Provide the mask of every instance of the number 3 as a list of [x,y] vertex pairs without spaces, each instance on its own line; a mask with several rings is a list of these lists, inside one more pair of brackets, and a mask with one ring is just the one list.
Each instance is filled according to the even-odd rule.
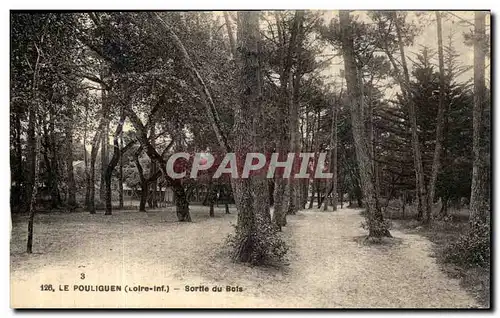
[[85,273],[81,273],[80,275],[80,279],[83,279],[81,280],[85,279]]

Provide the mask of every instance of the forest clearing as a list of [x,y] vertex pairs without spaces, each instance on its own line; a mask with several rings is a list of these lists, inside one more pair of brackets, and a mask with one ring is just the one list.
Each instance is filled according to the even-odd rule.
[[11,11],[10,107],[11,307],[190,307],[463,308],[490,309],[492,155],[491,37],[490,11],[281,10],[260,11]]
[[[82,293],[61,298],[58,307],[82,307],[92,305],[96,307],[142,307],[145,302],[148,306],[164,308],[188,307],[195,303],[200,307],[234,307],[238,308],[263,307],[342,308],[410,308],[414,307],[447,308],[459,308],[478,307],[477,302],[460,287],[458,280],[448,278],[439,268],[434,259],[430,257],[431,243],[419,235],[391,231],[398,242],[391,246],[363,245],[363,231],[359,225],[362,220],[359,209],[341,209],[333,213],[325,213],[317,210],[303,211],[289,218],[289,224],[282,234],[291,245],[289,259],[283,268],[269,267],[249,267],[231,262],[221,243],[230,232],[237,219],[234,214],[226,215],[222,209],[216,209],[216,217],[209,218],[206,209],[192,208],[194,221],[190,226],[173,220],[173,211],[157,211],[145,213],[125,211],[117,211],[112,218],[104,219],[82,213],[62,214],[50,217],[51,224],[44,224],[44,215],[39,220],[37,236],[40,243],[40,253],[28,259],[23,252],[25,241],[13,242],[13,250],[12,293],[24,289],[25,279],[45,281],[50,276],[54,281],[79,283],[79,272],[86,272],[85,284],[160,284],[165,283],[182,288],[158,299],[151,295],[126,298],[123,294],[99,300],[95,293]],[[241,286],[244,292],[227,294],[222,297],[212,293],[184,292],[184,285],[200,286]],[[13,229],[16,237],[25,237],[25,222],[18,222]],[[37,304],[35,296],[30,302],[33,307],[43,307],[52,302]],[[51,233],[48,226],[57,226],[57,233]],[[70,237],[77,238],[68,243]]]

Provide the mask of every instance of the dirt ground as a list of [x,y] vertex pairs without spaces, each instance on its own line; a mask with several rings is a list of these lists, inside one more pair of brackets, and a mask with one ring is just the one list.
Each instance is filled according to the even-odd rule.
[[[280,267],[252,267],[231,262],[224,248],[224,239],[233,232],[236,221],[236,210],[229,215],[224,214],[223,208],[217,208],[215,218],[208,218],[208,207],[191,207],[193,223],[177,223],[172,208],[144,213],[118,210],[111,216],[76,213],[40,214],[36,216],[34,254],[25,254],[27,224],[25,216],[13,220],[11,246],[11,307],[144,307],[167,308],[192,307],[280,307],[377,308],[404,307],[444,308],[477,307],[476,301],[459,286],[458,280],[450,279],[439,268],[431,254],[431,243],[422,236],[392,230],[394,238],[381,245],[366,244],[359,210],[343,209],[335,212],[303,211],[288,217],[288,224],[282,234],[290,246],[287,265]],[[108,284],[135,287],[169,285],[169,292],[73,292],[74,285],[91,285]],[[186,286],[222,287],[223,292],[185,292]],[[40,291],[42,284],[52,284],[56,291]],[[69,285],[69,291],[59,291],[60,286]],[[227,285],[241,291],[226,291]]]

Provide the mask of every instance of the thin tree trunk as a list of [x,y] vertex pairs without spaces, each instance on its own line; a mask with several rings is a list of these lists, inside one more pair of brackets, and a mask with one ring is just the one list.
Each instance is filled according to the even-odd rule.
[[[126,117],[124,112],[122,110],[122,114],[118,123],[114,136],[113,147],[114,145],[113,155],[111,159],[106,167],[105,176],[105,215],[112,215],[112,192],[111,187],[112,175],[113,171],[116,166],[121,155],[121,150],[119,144],[119,138],[122,133],[123,127],[124,122]],[[132,145],[135,142],[131,142]]]
[[206,200],[209,206],[209,215],[210,217],[214,217],[214,210],[215,192],[216,190],[214,184],[213,186],[213,181],[211,177],[211,175],[209,178],[207,195]]
[[30,192],[28,208],[29,217],[28,222],[27,253],[30,254],[33,252],[33,235],[34,219],[36,211],[36,202],[38,187],[39,161],[38,157],[40,150],[41,122],[39,117],[37,126],[37,119],[39,110],[38,97],[38,80],[40,68],[40,61],[41,55],[38,46],[34,43],[37,53],[37,57],[33,73],[32,92],[32,100],[29,105],[28,132],[28,156],[31,160],[30,165],[30,175],[31,187]]
[[417,188],[419,216],[427,216],[429,212],[427,210],[428,205],[427,203],[427,199],[422,158],[418,133],[417,116],[415,106],[410,88],[410,78],[405,56],[404,46],[400,26],[396,16],[394,20],[401,58],[401,62],[403,70],[404,79],[402,82],[402,89],[405,93],[406,101],[408,105],[408,109],[411,129],[411,136],[414,160]]
[[[304,10],[297,10],[295,18],[296,22],[295,23],[297,41],[295,45],[295,54],[298,61],[296,69],[293,75],[290,72],[290,82],[289,89],[290,93],[289,98],[290,98],[289,105],[290,105],[289,112],[290,122],[289,120],[290,130],[290,149],[295,154],[295,158],[292,171],[292,176],[298,173],[300,165],[299,158],[300,147],[299,126],[299,114],[300,110],[299,101],[300,85],[302,74],[300,59],[301,57],[303,36],[303,30]],[[289,197],[287,214],[295,214],[298,212],[300,201],[299,182],[291,176],[288,180]]]
[[[332,106],[331,134],[330,135],[330,171],[333,175],[331,181],[330,180],[331,186],[331,190],[332,196],[331,203],[333,211],[337,211],[337,127],[336,125],[337,109],[335,101]],[[323,208],[323,212],[328,210],[328,204],[327,199],[325,196]]]
[[317,189],[316,182],[317,184],[316,180],[313,180],[311,183],[311,194],[309,203],[308,208],[308,209],[312,209],[313,207],[315,195],[316,187]]
[[50,153],[51,164],[50,175],[49,173],[50,178],[49,182],[51,191],[51,204],[52,208],[57,208],[62,204],[61,195],[59,189],[59,166],[57,146],[55,136],[55,119],[54,108],[52,105],[49,109],[49,131],[47,143],[48,147],[47,152]]
[[[153,208],[157,208],[158,206],[157,192],[158,184],[157,180],[154,180],[151,184],[151,195],[150,200],[151,202],[150,207]],[[157,165],[155,160],[151,160],[151,175],[154,175],[157,171]],[[151,131],[150,136],[154,137],[156,134],[155,124],[154,122],[151,126]],[[152,138],[151,143],[152,147],[156,148],[156,142],[155,138]]]
[[[333,174],[332,177],[333,188],[332,201],[332,207],[333,211],[337,211],[338,197],[338,136],[337,123],[338,111],[337,107],[334,107],[334,116],[333,129],[334,133],[333,138],[332,160],[331,160],[333,168],[332,169]],[[340,98],[343,96],[340,94]]]
[[106,172],[109,159],[108,153],[109,133],[109,120],[108,122],[106,118],[105,120],[106,122],[103,129],[104,129],[102,136],[101,147],[101,173],[100,190],[99,197],[101,202],[106,200],[105,199],[106,177]]
[[67,150],[66,161],[68,180],[68,198],[67,202],[70,209],[76,208],[76,187],[74,175],[73,162],[73,130],[72,126],[73,120],[71,117],[70,124],[66,126],[66,134]]
[[141,192],[139,210],[141,212],[146,212],[146,204],[148,193],[148,183],[144,175],[144,173],[142,165],[140,164],[139,157],[143,149],[142,146],[135,152],[134,157],[134,162],[138,171],[140,182],[141,188]]
[[89,192],[89,199],[87,208],[91,214],[96,214],[95,199],[95,166],[99,145],[102,138],[101,137],[102,132],[99,128],[92,141],[92,145],[90,163],[90,169],[88,186]]
[[445,76],[444,63],[443,50],[442,29],[441,16],[439,11],[436,11],[438,46],[439,74],[440,72],[439,81],[439,102],[436,126],[436,138],[433,159],[431,175],[428,186],[427,209],[427,213],[425,219],[425,223],[430,223],[432,215],[432,208],[434,200],[437,179],[440,167],[440,158],[442,150],[444,117],[445,117],[445,107],[444,103],[445,95]]
[[88,106],[86,106],[85,109],[85,123],[83,137],[84,162],[84,167],[85,183],[86,187],[85,194],[85,207],[89,207],[90,193],[90,177],[88,163],[87,139],[87,135],[88,115]]
[[353,40],[352,27],[348,11],[341,10],[339,14],[339,18],[342,35],[342,43],[346,83],[350,103],[352,127],[357,159],[359,168],[364,200],[366,204],[368,219],[369,236],[373,237],[392,236],[384,225],[383,217],[377,202],[373,183],[372,166],[368,153],[369,149],[364,128],[363,117],[361,116],[362,98],[357,74],[358,72],[355,62],[355,54],[353,44]]
[[298,210],[298,199],[297,201],[298,193],[298,181],[292,177],[298,172],[298,166],[299,162],[298,158],[298,154],[300,151],[300,140],[298,134],[299,125],[298,110],[299,107],[298,102],[298,98],[295,98],[298,94],[300,79],[300,75],[296,73],[295,77],[291,76],[290,84],[293,80],[293,84],[290,85],[290,89],[293,93],[291,98],[290,105],[289,115],[290,119],[289,123],[290,135],[290,150],[294,153],[295,157],[293,166],[292,171],[292,176],[288,180],[288,196],[289,198],[288,203],[287,214],[295,215]]
[[[27,245],[27,253],[30,254],[33,252],[33,235],[34,219],[36,211],[36,202],[38,191],[38,183],[39,165],[38,154],[41,148],[40,143],[40,133],[41,135],[40,125],[38,125],[37,132],[35,136],[35,147],[33,155],[35,161],[34,174],[32,178],[33,182],[29,206],[28,230]],[[35,117],[37,116],[38,110],[34,108],[39,105],[31,105],[30,120],[32,116]]]
[[124,208],[124,199],[123,180],[123,132],[120,135],[120,153],[119,180],[119,208],[122,209]]
[[[314,165],[314,169],[316,165],[318,160],[319,152],[319,138],[320,126],[321,114],[317,109],[315,112],[315,123],[316,123],[314,128],[315,130],[313,134],[314,156],[315,154]],[[316,192],[317,197],[318,209],[321,201],[320,196],[320,180],[314,179],[313,180],[313,190],[311,200],[309,207],[309,209],[312,209],[314,201],[314,196]]]

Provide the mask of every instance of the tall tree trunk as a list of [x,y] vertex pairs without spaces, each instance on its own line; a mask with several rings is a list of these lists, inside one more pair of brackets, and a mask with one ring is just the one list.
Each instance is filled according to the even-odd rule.
[[[242,87],[239,104],[236,110],[234,131],[235,139],[235,152],[241,163],[247,153],[263,150],[259,142],[262,137],[256,130],[261,115],[261,95],[262,91],[260,66],[259,31],[259,13],[251,11],[241,12],[237,13],[241,26],[239,33],[241,47],[240,64],[241,68],[240,79],[240,87]],[[274,235],[270,226],[271,220],[269,212],[269,207],[267,183],[266,177],[260,174],[246,178],[234,179],[234,194],[239,212],[236,230],[236,237],[237,243],[235,247],[234,258],[238,261],[258,264],[263,262],[268,248],[266,238]]]
[[119,208],[122,209],[124,208],[124,199],[123,180],[123,130],[120,136],[120,152],[119,179]]
[[230,192],[227,185],[225,184],[224,183],[221,187],[221,197],[223,198],[224,202],[225,210],[225,214],[230,214],[229,208]]
[[485,20],[486,14],[482,11],[475,11],[474,42],[474,94],[473,117],[473,163],[471,193],[470,206],[470,214],[469,218],[473,226],[478,221],[485,221],[488,214],[486,177],[487,171],[487,163],[486,161],[488,157],[484,149],[483,132],[484,126],[483,119],[483,115],[486,99],[485,74],[485,53],[486,47]]
[[101,97],[103,110],[102,115],[103,116],[102,120],[103,122],[101,139],[101,167],[100,188],[99,197],[101,202],[105,201],[105,191],[106,185],[105,178],[108,163],[109,159],[108,149],[109,139],[109,116],[108,112],[110,104],[109,95],[110,95],[108,90],[102,90],[102,95]]
[[[150,184],[151,189],[150,204],[150,208],[156,208],[158,207],[157,198],[157,190],[158,184],[157,180],[155,180]],[[151,131],[150,136],[152,137],[151,142],[152,147],[156,148],[156,140],[154,137],[156,133],[155,127],[155,123],[154,122],[151,126]],[[155,160],[151,159],[150,166],[151,164],[151,175],[154,175],[157,171],[157,165]]]
[[428,186],[427,209],[427,213],[424,221],[428,224],[431,220],[432,214],[432,208],[434,200],[437,179],[440,167],[440,158],[442,150],[444,118],[445,114],[445,107],[444,103],[445,95],[445,75],[443,51],[442,29],[441,16],[439,11],[435,12],[437,24],[438,50],[439,70],[439,102],[436,126],[436,138],[433,159],[431,175]]
[[401,63],[403,70],[403,74],[404,78],[401,82],[402,89],[404,93],[408,108],[411,130],[411,136],[414,159],[417,189],[418,203],[418,215],[422,217],[426,216],[430,213],[427,209],[428,206],[423,167],[422,156],[418,133],[417,116],[412,94],[410,88],[410,78],[405,56],[404,45],[401,32],[401,28],[398,21],[397,15],[394,20],[394,24],[396,30],[399,48],[399,52],[401,56]]
[[315,194],[317,190],[317,181],[315,180],[314,179],[311,183],[311,194],[309,203],[308,208],[308,209],[312,209],[313,207],[314,202]]
[[[333,174],[331,181],[331,190],[332,196],[331,203],[333,211],[337,211],[337,119],[336,121],[337,115],[337,107],[335,101],[332,106],[332,118],[331,122],[330,145],[330,170]],[[328,210],[328,204],[327,199],[325,196],[323,210],[326,211]]]
[[[239,161],[249,152],[256,152],[260,150],[254,142],[253,137],[255,132],[256,110],[260,111],[261,97],[261,80],[259,54],[259,13],[251,11],[238,12],[238,32],[241,44],[239,50],[240,54],[238,63],[241,67],[240,79],[241,89],[240,103],[237,104],[235,111],[234,138],[236,156]],[[232,179],[233,194],[239,211],[235,239],[234,259],[241,262],[261,263],[269,249],[269,239],[280,240],[272,230],[267,190],[267,179],[251,177],[243,179]],[[166,32],[172,42],[182,55],[182,61],[189,72],[196,87],[202,98],[207,114],[220,146],[228,152],[232,152],[232,148],[228,142],[227,137],[221,127],[221,122],[209,90],[195,67],[182,43],[173,30],[158,14],[152,14]]]
[[101,173],[100,190],[99,197],[101,202],[106,200],[105,199],[106,177],[105,178],[108,163],[109,159],[108,153],[109,133],[109,120],[108,122],[105,118],[106,122],[103,129],[101,145]]
[[[278,134],[277,151],[280,161],[285,161],[287,157],[290,148],[289,133],[289,108],[293,98],[290,86],[290,79],[292,75],[292,59],[296,51],[297,37],[300,16],[296,10],[295,16],[291,30],[289,45],[285,49],[284,35],[284,31],[282,27],[282,18],[280,12],[274,12],[278,33],[278,37],[280,41],[279,53],[281,66],[280,83],[280,100],[278,104],[277,125],[280,129]],[[289,200],[289,196],[284,194],[287,188],[287,183],[291,178],[287,180],[280,176],[275,179],[274,201],[273,199],[274,212],[272,221],[281,231],[281,227],[286,225],[286,215],[285,210]]]
[[[32,155],[35,161],[35,165],[32,178],[33,181],[32,186],[31,195],[29,203],[28,233],[27,242],[27,253],[30,254],[33,252],[33,235],[34,219],[36,211],[36,205],[38,190],[38,186],[39,164],[38,155],[40,151],[41,145],[40,136],[41,132],[40,127],[40,122],[39,122],[34,142],[35,146],[34,151]],[[33,105],[31,105],[32,110],[30,112],[30,120],[36,121],[38,110],[38,105],[33,102]]]
[[58,147],[56,142],[55,125],[55,117],[54,108],[52,105],[49,112],[49,129],[50,133],[49,137],[50,147],[50,154],[52,166],[52,179],[51,191],[52,207],[56,208],[60,206],[62,201],[60,192],[59,188],[60,178],[59,159],[58,161],[59,156]]
[[[372,167],[374,179],[374,185],[376,200],[379,202],[381,194],[378,171],[378,167],[376,155],[376,138],[377,134],[375,131],[374,121],[373,119],[374,115],[373,110],[374,110],[372,98],[373,98],[373,83],[374,75],[372,75],[368,85],[367,108],[365,115],[364,114],[365,119],[364,120],[367,125],[366,129],[368,141],[370,161],[372,162]],[[361,75],[361,81],[363,81],[363,77]]]
[[24,171],[22,155],[22,146],[21,139],[22,131],[21,120],[19,110],[15,111],[12,108],[13,121],[14,121],[12,125],[14,134],[13,138],[13,142],[14,148],[11,152],[11,160],[12,164],[11,175],[12,180],[11,184],[16,185],[11,188],[11,207],[17,211],[17,209],[22,208],[21,203],[23,202],[23,198],[26,186],[24,182]]
[[[319,152],[319,146],[320,148],[319,139],[320,127],[321,115],[320,111],[316,110],[315,111],[314,121],[315,123],[314,128],[315,130],[312,137],[313,141],[314,153],[315,157],[314,162],[314,168],[316,165],[318,160]],[[316,192],[318,205],[320,205],[320,180],[316,179],[313,179],[312,184],[313,182],[313,188],[311,200],[309,207],[309,209],[312,209],[314,201],[314,196]]]
[[214,217],[214,204],[216,193],[216,188],[213,183],[212,177],[210,175],[209,178],[207,194],[206,200],[209,206],[209,215],[210,217]]
[[345,73],[348,95],[350,103],[352,127],[357,159],[359,168],[363,194],[367,211],[369,232],[369,236],[374,237],[391,236],[388,230],[384,225],[383,217],[376,199],[375,191],[373,182],[372,167],[369,156],[369,149],[364,127],[363,118],[361,114],[363,96],[361,95],[360,84],[358,81],[358,71],[355,62],[352,27],[348,11],[341,10],[339,13],[339,19],[342,36],[342,43]]
[[140,164],[139,157],[143,149],[142,146],[135,152],[134,157],[134,162],[138,171],[139,177],[140,178],[141,192],[139,210],[141,212],[145,212],[146,210],[146,204],[148,193],[148,183],[145,177],[142,165]]
[[87,185],[89,190],[89,197],[87,209],[92,214],[96,214],[95,199],[95,167],[99,146],[100,142],[102,138],[101,136],[102,132],[100,128],[96,132],[94,137],[92,141],[91,155],[90,162],[90,166],[89,181]]
[[[334,112],[333,131],[333,136],[332,161],[331,159],[332,165],[332,171],[333,175],[332,176],[333,189],[332,200],[332,207],[333,211],[337,211],[338,197],[338,135],[337,124],[338,110],[335,105],[333,112]],[[342,94],[339,95],[342,97]]]
[[[289,101],[290,109],[289,107],[290,143],[290,150],[295,154],[295,158],[292,170],[292,176],[298,173],[300,165],[299,158],[300,147],[299,126],[299,114],[300,110],[299,101],[300,84],[302,76],[302,70],[300,61],[302,49],[303,33],[303,29],[304,11],[300,10],[296,10],[295,23],[297,42],[295,46],[295,51],[296,59],[298,60],[296,70],[294,73],[290,72],[290,81],[289,88],[290,94]],[[292,177],[288,179],[289,198],[287,214],[296,214],[298,211],[300,203],[299,181]]]
[[85,187],[85,199],[84,206],[87,207],[89,206],[90,194],[90,178],[88,157],[87,144],[87,139],[88,111],[88,106],[86,106],[85,109],[85,123],[83,137],[84,162]]
[[72,112],[72,108],[71,110],[70,119],[69,123],[66,127],[66,138],[67,148],[66,163],[68,179],[67,178],[68,188],[68,198],[67,203],[70,209],[75,208],[77,204],[76,201],[76,187],[74,175],[73,162],[74,158],[73,157],[73,129],[72,125],[73,123]]
[[21,208],[21,202],[23,202],[23,198],[25,186],[24,181],[24,174],[22,150],[21,139],[22,130],[21,121],[19,110],[15,110],[11,107],[12,111],[11,120],[13,119],[13,123],[11,122],[12,131],[14,135],[12,141],[14,147],[11,151],[11,183],[12,185],[10,195],[10,203],[12,211],[18,211],[19,208]]
[[40,143],[43,145],[43,158],[45,162],[45,168],[48,188],[50,192],[51,198],[51,208],[53,209],[57,208],[60,204],[60,197],[58,185],[58,176],[57,169],[58,171],[57,158],[54,149],[56,146],[53,138],[54,132],[53,117],[52,119],[51,111],[49,111],[49,120],[48,124],[43,116],[40,123],[43,129],[43,140],[45,141]]
[[[106,167],[105,176],[105,215],[112,215],[112,191],[111,187],[112,175],[114,169],[118,163],[118,161],[121,156],[121,150],[119,144],[119,137],[121,136],[123,129],[123,125],[126,117],[123,110],[114,135],[113,146],[114,146],[113,155]],[[133,142],[131,144],[126,146],[130,147]]]
[[299,124],[299,107],[298,94],[301,74],[296,74],[295,76],[291,76],[290,85],[289,89],[293,92],[291,97],[289,113],[290,145],[290,149],[294,154],[294,163],[292,167],[292,173],[290,178],[288,178],[288,198],[289,196],[287,214],[295,215],[298,210],[299,201],[298,200],[298,181],[293,176],[298,173],[299,165],[300,164],[298,154],[300,151]]
[[32,99],[29,105],[28,122],[28,157],[30,161],[30,186],[28,210],[29,215],[28,224],[27,249],[27,253],[30,254],[33,252],[33,234],[34,220],[36,209],[36,202],[38,187],[39,161],[38,157],[41,147],[40,142],[41,144],[41,122],[40,117],[37,125],[37,118],[39,116],[38,89],[38,78],[41,65],[40,64],[41,55],[38,47],[35,43],[35,47],[37,52],[37,58],[34,67],[32,86]]

